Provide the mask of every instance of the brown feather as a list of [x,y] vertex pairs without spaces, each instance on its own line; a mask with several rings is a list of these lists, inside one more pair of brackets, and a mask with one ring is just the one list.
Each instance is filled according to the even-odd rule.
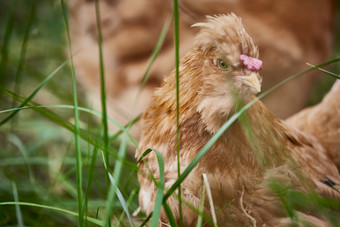
[[[322,181],[327,177],[334,182],[335,188],[340,186],[340,177],[336,167],[327,155],[327,151],[319,140],[311,134],[303,133],[280,120],[265,107],[260,100],[253,105],[249,108],[245,116],[237,121],[223,134],[206,154],[182,184],[182,200],[198,209],[200,204],[201,178],[203,173],[207,174],[211,188],[216,211],[223,209],[229,202],[235,199],[228,207],[217,214],[218,223],[225,226],[236,224],[242,226],[251,226],[254,219],[258,225],[277,226],[289,226],[291,222],[280,200],[270,186],[277,181],[282,185],[303,192],[314,190],[327,196],[339,197],[338,193]],[[261,82],[258,72],[251,71],[242,64],[239,57],[242,54],[255,58],[259,56],[258,49],[244,29],[240,19],[233,14],[208,17],[206,22],[197,24],[202,29],[195,39],[194,48],[181,60],[179,76],[180,96],[179,102],[180,156],[181,170],[185,169],[202,148],[237,109],[238,101],[247,103],[255,98],[256,91],[248,79],[252,78]],[[161,152],[165,162],[165,184],[167,189],[177,180],[176,133],[176,103],[175,72],[172,72],[164,81],[161,87],[155,91],[150,105],[142,117],[142,134],[139,147],[135,154],[139,157],[149,147]],[[147,168],[142,161],[138,178],[141,186],[139,197],[141,208],[148,214],[153,210],[156,188],[149,177]],[[195,226],[198,215],[187,206],[183,205],[183,226]],[[298,210],[299,217],[316,225],[327,226],[327,222],[321,217]],[[149,154],[144,159],[157,181],[159,177],[158,166],[155,154]],[[177,221],[179,221],[178,200],[173,196],[167,201]],[[228,69],[222,68],[217,63],[221,60],[228,64]],[[161,221],[167,223],[167,218],[162,212]],[[209,210],[209,206],[206,202],[205,210]]]

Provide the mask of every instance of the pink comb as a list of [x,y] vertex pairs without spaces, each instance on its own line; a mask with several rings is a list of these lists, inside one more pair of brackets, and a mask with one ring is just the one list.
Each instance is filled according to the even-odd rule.
[[262,61],[256,58],[253,58],[243,54],[241,54],[240,57],[240,59],[247,68],[252,71],[258,71],[262,69]]

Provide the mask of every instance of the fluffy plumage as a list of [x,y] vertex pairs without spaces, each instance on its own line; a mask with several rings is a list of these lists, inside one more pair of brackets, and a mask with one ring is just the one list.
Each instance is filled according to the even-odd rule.
[[[223,210],[217,214],[217,222],[223,226],[253,226],[252,219],[259,225],[274,226],[288,226],[291,222],[278,196],[270,189],[269,185],[276,182],[299,191],[315,190],[324,195],[339,197],[339,193],[324,181],[331,180],[333,187],[339,187],[340,181],[338,170],[327,155],[327,151],[322,142],[311,134],[303,133],[280,120],[263,105],[261,101],[257,101],[247,112],[245,124],[238,120],[216,142],[182,184],[182,199],[198,209],[201,195],[201,177],[203,173],[207,174],[211,189],[216,211]],[[245,30],[239,18],[232,14],[213,17],[208,17],[206,22],[195,24],[200,28],[200,32],[196,37],[193,49],[181,60],[179,77],[180,87],[179,111],[180,117],[180,161],[182,170],[186,168],[200,150],[235,111],[240,102],[246,103],[256,98],[254,95],[259,91],[261,80],[259,72],[245,65],[240,56],[245,55],[254,59],[259,58],[259,50]],[[168,189],[177,179],[176,144],[176,102],[175,75],[173,71],[154,93],[151,103],[142,117],[142,135],[136,155],[139,157],[146,149],[152,148],[161,152],[165,161],[165,185]],[[139,194],[140,206],[147,214],[153,211],[156,187],[152,182],[145,164],[141,161],[138,179],[141,186]],[[296,212],[299,218],[310,222],[318,226],[327,224],[323,217],[301,211]],[[198,215],[183,204],[183,226],[194,226]],[[144,158],[157,181],[159,176],[157,161],[155,155],[150,154]],[[178,221],[178,200],[174,197],[170,197],[167,202]],[[162,212],[161,221],[167,223],[167,218]],[[208,216],[209,204],[205,202],[205,212]],[[223,209],[232,199],[236,199],[227,208]]]

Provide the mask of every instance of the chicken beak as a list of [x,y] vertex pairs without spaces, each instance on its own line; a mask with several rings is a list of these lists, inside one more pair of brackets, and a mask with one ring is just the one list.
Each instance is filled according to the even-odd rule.
[[245,81],[243,82],[250,87],[255,89],[256,93],[260,92],[261,90],[261,82],[257,75],[258,74],[253,73],[248,76],[244,76],[241,78]]

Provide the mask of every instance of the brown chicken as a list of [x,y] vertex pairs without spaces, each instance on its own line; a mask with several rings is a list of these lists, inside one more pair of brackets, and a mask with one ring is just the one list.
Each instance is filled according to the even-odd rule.
[[[264,79],[263,90],[266,90],[285,78],[306,68],[305,63],[317,64],[328,59],[332,50],[332,44],[335,27],[334,0],[286,0],[282,1],[264,0],[199,0],[195,1],[181,0],[179,4],[180,10],[180,55],[183,56],[191,48],[192,40],[198,30],[189,27],[193,24],[204,19],[205,15],[210,15],[233,12],[242,17],[245,27],[261,49],[261,58],[266,64],[261,74]],[[100,0],[100,6],[103,41],[104,62],[107,90],[108,115],[122,124],[126,123],[131,115],[136,116],[143,112],[148,104],[154,88],[160,85],[165,75],[171,72],[174,66],[174,47],[172,25],[170,27],[161,50],[150,71],[150,75],[145,88],[139,96],[138,102],[134,102],[143,76],[146,70],[153,50],[166,20],[172,13],[172,0]],[[94,1],[88,0],[68,0],[69,5],[72,42],[73,49],[75,53],[74,60],[78,80],[84,88],[95,108],[99,110],[100,83],[96,19]],[[308,75],[282,87],[263,100],[274,113],[285,118],[300,110],[304,107],[316,78],[312,75]],[[137,138],[140,134],[137,129],[134,134]]]
[[[277,118],[261,101],[257,101],[248,109],[245,117],[236,121],[222,135],[199,162],[181,185],[183,226],[195,226],[198,215],[192,208],[199,209],[201,194],[201,178],[203,173],[207,175],[217,216],[217,221],[220,226],[290,226],[292,222],[279,197],[270,186],[274,182],[300,192],[314,190],[325,196],[340,198],[339,192],[340,178],[337,168],[327,154],[326,141],[306,132],[302,132]],[[196,36],[193,49],[187,53],[180,63],[179,72],[179,123],[180,165],[182,171],[188,166],[202,148],[221,127],[239,108],[239,103],[248,103],[256,98],[255,94],[260,91],[261,83],[259,71],[262,67],[257,46],[246,32],[239,17],[232,14],[207,18],[206,22],[193,25],[200,28],[200,33]],[[149,148],[158,150],[164,158],[165,189],[170,188],[177,179],[176,132],[176,92],[175,71],[163,80],[162,86],[155,91],[151,102],[142,118],[142,135],[136,156],[140,157],[143,152]],[[149,214],[153,211],[156,189],[150,177],[148,168],[158,182],[159,175],[158,163],[155,155],[150,152],[139,165],[140,169],[138,178],[140,183],[139,201],[142,210]],[[328,222],[319,214],[315,214],[302,209],[296,210],[297,220],[306,221],[317,226],[327,226]],[[177,222],[179,222],[178,198],[174,195],[167,200]],[[169,223],[164,211],[160,218],[162,224]],[[209,217],[209,204],[206,200],[204,212]],[[338,81],[336,89],[340,91]],[[339,104],[335,108],[339,111]],[[186,206],[188,202],[192,207]]]

